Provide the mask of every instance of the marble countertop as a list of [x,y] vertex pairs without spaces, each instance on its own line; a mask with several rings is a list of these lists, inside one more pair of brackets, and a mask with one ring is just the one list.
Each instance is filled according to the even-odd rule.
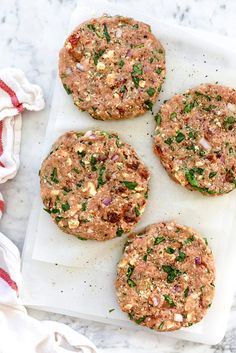
[[[7,235],[18,247],[22,249],[29,215],[34,196],[34,186],[37,182],[37,175],[41,150],[46,128],[54,82],[57,71],[57,60],[58,52],[66,31],[70,14],[76,4],[76,0],[42,0],[38,1],[24,0],[0,0],[0,50],[1,54],[0,63],[0,68],[11,66],[18,67],[25,71],[29,79],[42,87],[45,95],[47,106],[43,112],[36,113],[24,112],[21,154],[21,167],[16,178],[0,186],[0,190],[3,195],[7,205],[6,213],[0,222],[0,231]],[[161,336],[154,336],[146,332],[141,335],[135,329],[129,330],[97,323],[39,311],[29,311],[33,316],[42,319],[51,319],[66,323],[88,337],[95,343],[102,353],[155,353],[173,353],[193,351],[198,353],[225,352],[236,352],[236,297],[230,314],[226,336],[220,344],[212,347],[184,341],[171,339]],[[155,12],[158,18],[167,20],[171,22],[236,38],[236,27],[235,23],[236,5],[236,0],[155,0]],[[120,2],[129,0],[109,0]],[[152,3],[146,0],[147,6]]]

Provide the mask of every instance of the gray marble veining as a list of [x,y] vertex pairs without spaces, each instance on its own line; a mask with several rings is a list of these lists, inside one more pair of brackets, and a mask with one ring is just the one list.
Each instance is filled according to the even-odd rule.
[[[24,70],[30,80],[38,84],[43,88],[47,103],[47,107],[43,112],[35,113],[25,112],[23,120],[23,130],[21,154],[21,165],[17,178],[0,186],[0,190],[3,194],[7,204],[6,212],[0,223],[0,230],[16,243],[15,244],[22,250],[27,222],[34,196],[34,186],[38,181],[37,176],[40,160],[41,150],[46,128],[55,75],[57,74],[57,62],[58,50],[63,42],[70,14],[76,4],[76,0],[0,0],[0,67],[15,66]],[[57,320],[66,323],[87,336],[99,347],[101,352],[105,353],[171,353],[188,352],[207,353],[236,352],[236,298],[230,314],[227,333],[223,341],[218,345],[213,347],[179,340],[170,339],[159,335],[155,336],[146,332],[141,334],[136,330],[121,329],[117,327],[76,319],[65,316],[30,310],[30,313],[37,318]],[[171,22],[236,38],[236,0],[156,0],[152,13],[157,17]],[[109,0],[117,2],[124,2],[129,0]],[[145,0],[148,6],[154,3]]]

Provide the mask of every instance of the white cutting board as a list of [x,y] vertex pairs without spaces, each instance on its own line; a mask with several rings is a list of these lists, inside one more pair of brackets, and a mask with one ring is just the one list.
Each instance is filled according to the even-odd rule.
[[[223,337],[233,296],[234,284],[232,278],[232,269],[236,264],[236,237],[234,233],[236,228],[235,216],[236,200],[236,191],[221,197],[207,197],[195,192],[193,193],[176,184],[170,179],[152,150],[152,134],[155,126],[153,116],[149,113],[137,118],[118,122],[102,122],[92,119],[87,113],[79,112],[57,78],[43,154],[42,159],[46,156],[54,140],[64,132],[72,129],[81,130],[96,128],[118,132],[121,137],[132,145],[151,171],[150,195],[147,208],[137,229],[158,221],[174,219],[178,222],[194,228],[207,238],[215,256],[217,273],[215,298],[213,304],[204,320],[199,324],[176,332],[159,334],[210,344],[217,344]],[[90,241],[81,241],[60,231],[43,209],[39,192],[32,210],[23,253],[23,276],[24,284],[22,299],[25,305],[36,308],[123,326],[136,327],[119,308],[116,302],[114,283],[117,261],[121,255],[125,237],[101,243]],[[214,37],[207,34],[168,24],[146,15],[141,2],[129,1],[126,6],[112,3],[107,0],[98,2],[94,0],[80,0],[79,5],[72,15],[68,33],[77,25],[88,18],[106,13],[114,15],[119,14],[136,18],[150,24],[155,35],[160,39],[166,50],[167,70],[166,80],[160,98],[161,102],[176,93],[203,82],[217,82],[236,87],[235,62],[236,50],[231,49],[230,42],[218,37]],[[159,101],[154,108],[155,113],[160,105]]]

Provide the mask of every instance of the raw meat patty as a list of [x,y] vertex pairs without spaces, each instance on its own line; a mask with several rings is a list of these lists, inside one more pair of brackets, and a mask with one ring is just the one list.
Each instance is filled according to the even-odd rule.
[[163,165],[172,178],[182,185],[192,190],[197,190],[206,195],[218,195],[227,193],[234,189],[236,185],[236,90],[231,88],[214,84],[204,84],[189,90],[183,94],[179,94],[175,96],[162,105],[160,111],[156,116],[157,125],[154,139],[155,151],[160,158]]
[[151,110],[158,97],[165,75],[165,59],[164,50],[161,44],[151,32],[151,26],[133,19],[119,16],[111,17],[104,16],[99,18],[95,18],[83,23],[77,27],[67,39],[64,46],[60,51],[59,72],[62,82],[68,94],[72,94],[75,105],[83,111],[87,111],[93,118],[104,120],[129,118],[144,114],[147,110]]
[[40,174],[41,194],[45,209],[60,228],[65,232],[82,239],[89,239],[104,240],[114,238],[132,230],[140,218],[144,210],[147,200],[149,173],[131,146],[121,141],[116,134],[99,131],[82,133],[73,131],[64,134],[55,144],[49,155],[42,164]]
[[213,255],[206,243],[193,229],[172,222],[149,225],[143,232],[137,234],[130,234],[123,256],[118,265],[118,272],[116,286],[119,305],[123,311],[128,313],[130,319],[139,324],[160,331],[170,331],[190,326],[202,320],[212,302],[214,294],[214,288],[215,272]]

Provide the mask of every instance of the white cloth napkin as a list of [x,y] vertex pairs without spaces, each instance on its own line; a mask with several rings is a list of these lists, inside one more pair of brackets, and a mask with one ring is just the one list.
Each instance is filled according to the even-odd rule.
[[25,109],[33,111],[38,111],[44,108],[45,104],[41,88],[38,86],[30,83],[25,76],[24,72],[15,68],[6,68],[1,70],[0,71],[0,184],[15,176],[19,167],[19,157],[21,134],[21,129],[22,119],[21,114]]
[[15,245],[0,232],[0,353],[12,353],[16,352],[23,353],[67,353],[71,352],[90,353],[97,353],[96,347],[85,337],[63,324],[51,321],[39,321],[29,316],[18,298],[18,294],[21,288],[20,257],[19,252]]

